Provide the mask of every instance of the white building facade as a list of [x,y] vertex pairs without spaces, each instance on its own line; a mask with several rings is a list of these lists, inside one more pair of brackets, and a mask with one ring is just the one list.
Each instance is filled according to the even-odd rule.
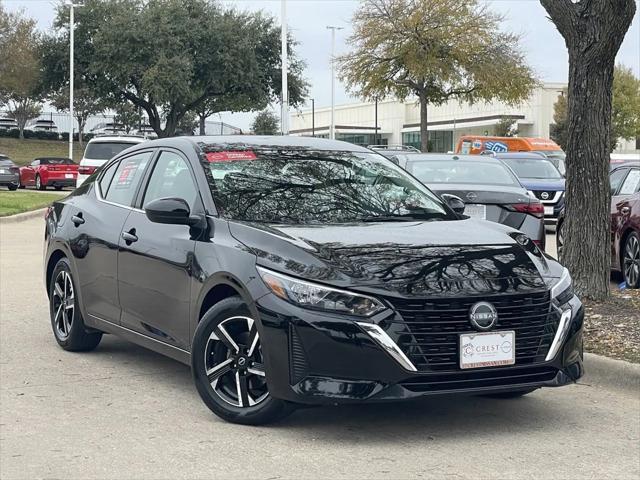
[[[510,118],[515,120],[519,136],[550,138],[550,126],[553,122],[554,105],[559,95],[565,94],[567,85],[560,83],[547,83],[535,90],[527,101],[516,107],[512,107],[500,102],[460,103],[454,100],[440,106],[430,105],[428,109],[428,126],[431,149],[437,152],[453,151],[461,135],[494,135],[496,126],[503,119]],[[376,103],[358,103],[335,106],[336,139],[361,145],[384,144],[420,146],[420,108],[416,101],[380,100],[377,105],[377,120],[378,132],[376,138]],[[290,134],[329,138],[331,108],[319,108],[314,111],[306,110],[292,113],[290,121]],[[620,142],[616,151],[634,153],[640,151],[640,140]]]

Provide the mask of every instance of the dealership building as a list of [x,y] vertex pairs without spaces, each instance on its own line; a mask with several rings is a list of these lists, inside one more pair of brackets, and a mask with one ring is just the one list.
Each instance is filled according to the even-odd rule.
[[[550,126],[553,122],[554,105],[559,95],[566,94],[567,85],[560,83],[547,83],[534,90],[528,100],[517,106],[509,106],[500,102],[459,103],[456,99],[440,106],[428,105],[428,128],[432,151],[439,152],[453,151],[460,135],[494,135],[496,126],[503,119],[512,118],[517,124],[518,136],[549,138]],[[420,147],[420,109],[415,99],[409,99],[403,102],[396,100],[381,100],[376,103],[358,103],[335,106],[335,123],[336,139],[362,145],[382,144],[393,145],[400,144]],[[331,108],[315,108],[291,113],[289,134],[329,138],[331,119]],[[633,141],[620,141],[617,152],[637,153],[640,148],[640,138]],[[376,116],[378,130],[376,138]]]

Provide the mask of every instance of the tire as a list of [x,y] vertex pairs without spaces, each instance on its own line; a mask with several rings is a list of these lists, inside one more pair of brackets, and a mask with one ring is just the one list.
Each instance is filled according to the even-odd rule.
[[498,399],[512,399],[519,398],[532,392],[536,390],[536,388],[530,388],[532,389],[527,389],[515,391],[498,393],[489,394],[483,395],[484,397]]
[[640,288],[640,238],[637,233],[633,232],[626,238],[624,245],[621,262],[623,276],[628,288]]
[[55,339],[64,350],[71,351],[89,351],[95,349],[101,341],[102,332],[89,332],[85,326],[75,294],[76,290],[69,263],[65,257],[58,261],[53,271],[51,284],[49,288],[50,318]]
[[8,189],[11,191],[13,191],[17,190],[18,186],[16,185],[8,185]]
[[36,175],[35,180],[35,186],[37,190],[44,190],[46,189],[46,185],[44,185],[41,183],[41,179],[39,175]]
[[257,425],[270,423],[285,417],[293,411],[293,404],[273,397],[268,392],[260,341],[256,325],[247,306],[238,296],[222,300],[210,308],[203,316],[195,332],[191,355],[192,373],[196,387],[201,398],[211,411],[221,418],[229,422],[250,425]]

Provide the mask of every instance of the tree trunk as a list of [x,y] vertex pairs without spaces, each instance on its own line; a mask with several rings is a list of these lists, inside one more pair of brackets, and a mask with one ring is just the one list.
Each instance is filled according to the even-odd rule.
[[201,135],[205,135],[206,133],[206,127],[205,122],[206,118],[206,114],[205,112],[201,112],[197,115],[199,115],[199,134]]
[[420,122],[421,144],[421,152],[429,152],[428,139],[428,100],[425,95],[419,95],[420,109]]
[[86,116],[82,115],[81,116],[77,116],[76,119],[78,123],[78,141],[81,151],[83,148],[83,131],[86,121]]
[[565,243],[561,260],[569,269],[574,281],[574,288],[578,294],[596,300],[602,300],[608,297],[611,259],[609,163],[613,71],[616,54],[633,17],[635,9],[634,0],[596,0],[574,3],[570,0],[540,0],[565,40],[569,53],[567,168],[564,233]]

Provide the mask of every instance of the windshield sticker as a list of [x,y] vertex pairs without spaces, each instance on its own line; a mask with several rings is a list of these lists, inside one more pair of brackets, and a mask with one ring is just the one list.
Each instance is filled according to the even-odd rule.
[[130,186],[137,170],[138,166],[138,161],[128,161],[124,166],[118,177],[116,184],[116,188],[121,188],[126,189]]
[[206,153],[206,157],[207,161],[211,163],[224,162],[228,162],[246,160],[256,160],[257,158],[256,154],[251,151],[227,151],[225,152],[212,152]]

